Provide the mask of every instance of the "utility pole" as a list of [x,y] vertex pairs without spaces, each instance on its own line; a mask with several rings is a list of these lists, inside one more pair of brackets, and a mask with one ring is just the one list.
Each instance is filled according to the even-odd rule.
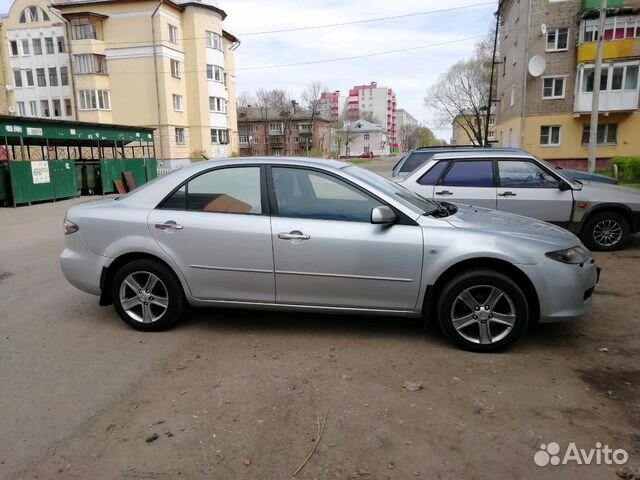
[[493,91],[494,75],[496,60],[495,61],[499,28],[500,13],[500,9],[502,2],[500,2],[498,10],[495,14],[496,18],[496,22],[492,54],[490,80],[489,84],[488,103],[484,127],[484,147],[489,147],[489,123],[493,108]]
[[597,52],[594,73],[591,116],[590,128],[588,158],[588,172],[595,172],[596,167],[597,145],[598,115],[599,113],[599,101],[601,82],[601,76],[603,52],[604,40],[604,30],[607,8],[607,0],[601,0],[601,4],[599,22]]

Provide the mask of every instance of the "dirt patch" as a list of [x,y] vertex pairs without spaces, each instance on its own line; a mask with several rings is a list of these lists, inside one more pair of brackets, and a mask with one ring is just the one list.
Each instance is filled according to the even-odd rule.
[[5,280],[14,275],[12,272],[0,272],[0,283],[1,283]]
[[596,289],[595,292],[596,295],[610,296],[613,297],[625,297],[628,295],[621,294],[623,293],[607,290]]

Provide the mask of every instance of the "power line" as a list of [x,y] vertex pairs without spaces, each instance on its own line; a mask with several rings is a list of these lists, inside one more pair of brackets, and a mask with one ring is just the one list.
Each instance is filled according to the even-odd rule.
[[483,6],[494,5],[496,2],[482,2],[484,3],[479,3],[461,6],[413,13],[391,16],[373,18],[361,20],[336,23],[311,26],[287,28],[281,29],[242,33],[237,34],[241,36],[251,36],[290,32],[308,30],[328,28],[344,26],[367,23],[406,18],[416,16],[422,16],[437,13],[447,12]]

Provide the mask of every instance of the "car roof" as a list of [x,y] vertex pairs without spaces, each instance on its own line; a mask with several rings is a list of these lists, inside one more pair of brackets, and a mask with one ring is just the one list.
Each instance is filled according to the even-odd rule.
[[445,159],[458,159],[471,158],[475,159],[490,158],[535,158],[530,154],[519,149],[515,150],[482,149],[484,150],[480,150],[471,152],[467,151],[463,152],[448,152],[436,153],[431,160]]
[[414,150],[415,152],[422,151],[484,151],[523,151],[516,147],[490,147],[468,146],[434,146],[432,147],[420,147]]
[[180,169],[191,174],[217,166],[236,165],[246,165],[267,164],[292,166],[301,166],[316,167],[334,169],[343,169],[353,164],[345,162],[331,159],[326,159],[302,157],[257,156],[253,157],[244,157],[222,158],[195,162]]

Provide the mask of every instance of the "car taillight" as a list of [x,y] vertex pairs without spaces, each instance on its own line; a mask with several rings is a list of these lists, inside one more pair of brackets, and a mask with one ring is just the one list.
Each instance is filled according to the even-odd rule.
[[79,226],[65,218],[64,222],[63,223],[64,234],[67,235],[77,232],[79,230]]

